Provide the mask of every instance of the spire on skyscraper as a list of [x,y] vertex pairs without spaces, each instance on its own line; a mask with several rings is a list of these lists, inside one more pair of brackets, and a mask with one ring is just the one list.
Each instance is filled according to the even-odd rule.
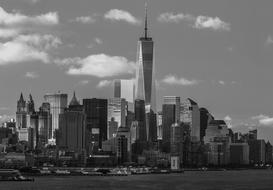
[[148,16],[147,11],[147,2],[145,2],[145,36],[144,36],[146,40],[148,36],[148,18],[147,14]]
[[31,93],[29,96],[29,101],[32,102],[33,102],[33,99]]
[[75,92],[74,90],[73,96],[71,100],[69,105],[72,106],[76,106],[80,105],[80,104],[77,99],[75,93]]
[[21,91],[20,99],[19,100],[20,102],[24,101],[23,94]]

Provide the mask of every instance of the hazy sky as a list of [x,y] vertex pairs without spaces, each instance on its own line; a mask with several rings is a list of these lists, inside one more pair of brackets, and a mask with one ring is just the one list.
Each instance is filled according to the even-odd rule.
[[[250,128],[258,128],[260,137],[270,139],[273,132],[273,100],[273,64],[273,0],[243,0],[237,1],[221,0],[149,0],[149,31],[155,42],[155,59],[157,84],[157,97],[159,110],[164,95],[175,95],[184,98],[190,97],[209,110],[216,118],[229,120],[234,129],[246,131]],[[37,109],[43,100],[43,95],[48,92],[56,92],[60,90],[71,95],[74,89],[79,98],[100,97],[111,97],[113,93],[111,81],[117,78],[133,78],[134,74],[138,38],[143,34],[144,0],[0,0],[0,112],[2,119],[15,115],[17,101],[21,91],[27,96],[32,93]]]

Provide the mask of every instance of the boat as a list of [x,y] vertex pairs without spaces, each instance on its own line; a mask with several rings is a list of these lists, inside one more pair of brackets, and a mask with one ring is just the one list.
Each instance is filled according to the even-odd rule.
[[29,178],[22,176],[22,175],[18,170],[10,169],[0,169],[0,181],[34,181],[34,178]]

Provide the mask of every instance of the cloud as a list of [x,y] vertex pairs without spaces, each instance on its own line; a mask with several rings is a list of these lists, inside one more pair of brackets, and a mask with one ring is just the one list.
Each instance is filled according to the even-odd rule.
[[184,20],[187,21],[195,21],[196,17],[195,19],[194,16],[188,14],[178,13],[180,14],[176,14],[165,12],[167,13],[163,13],[159,15],[158,20],[160,22],[168,22],[179,23],[179,22]]
[[1,39],[11,38],[16,36],[20,33],[19,29],[8,29],[0,28],[0,39],[3,38]]
[[39,76],[37,73],[33,72],[27,72],[25,75],[25,77],[35,79],[33,78],[38,78]]
[[79,81],[79,84],[83,86],[84,85],[86,85],[90,82],[87,80],[83,80]]
[[73,58],[69,58],[61,60],[55,60],[55,64],[56,63],[63,66],[67,66],[69,68],[68,69],[67,73],[71,75],[86,75],[95,76],[100,78],[109,77],[125,74],[133,74],[135,71],[135,63],[127,60],[127,58],[119,56],[112,56],[104,54],[95,54],[89,56],[85,58],[78,58],[80,57]]
[[24,15],[18,12],[13,13],[9,13],[5,11],[1,6],[0,9],[0,26],[16,26],[20,25],[29,24],[34,25],[32,24],[39,25],[55,25],[59,23],[59,18],[57,12],[51,12],[44,14],[43,14],[36,16],[30,16]]
[[31,4],[35,4],[41,1],[39,0],[23,0],[26,2]]
[[273,118],[262,114],[261,114],[257,116],[254,116],[250,119],[254,120],[258,120],[259,124],[266,126],[273,126]]
[[176,14],[167,12],[159,15],[158,20],[160,22],[164,22],[179,23],[182,21],[184,21],[190,24],[193,28],[202,29],[209,29],[217,31],[229,31],[230,29],[230,24],[223,21],[220,18],[216,17],[212,18],[214,17],[203,16],[201,15],[196,17],[192,15],[188,14],[184,14],[182,13]]
[[215,18],[204,16],[198,16],[196,19],[195,23],[195,27],[199,29],[207,28],[215,30],[222,30],[229,31],[230,29],[230,24],[228,23],[223,22],[225,21],[220,20],[220,18],[216,17]]
[[130,13],[126,11],[117,9],[113,9],[109,10],[106,14],[105,12],[104,18],[107,19],[114,21],[124,21],[134,25],[140,25],[141,23],[141,21],[135,17]]
[[196,80],[189,80],[185,78],[178,78],[177,76],[173,75],[167,75],[162,81],[163,83],[171,85],[176,85],[189,86],[196,85],[200,83],[200,81]]
[[95,21],[97,20],[93,17],[89,16],[79,16],[81,17],[76,17],[76,18],[69,21],[73,22],[77,22],[85,24],[89,24],[97,22]]
[[273,44],[273,37],[269,35],[267,38],[266,43],[266,45],[270,45]]
[[92,42],[89,44],[87,46],[88,49],[92,49],[93,48],[97,45],[101,45],[103,43],[102,39],[98,38],[94,38],[94,41],[93,39],[94,42]]
[[94,41],[98,44],[102,44],[104,42],[99,38],[95,38]]
[[16,63],[28,61],[41,61],[45,63],[49,62],[50,55],[49,57],[48,51],[52,48],[56,48],[60,43],[61,45],[61,40],[55,36],[49,35],[32,34],[30,35],[20,35],[15,38],[11,40],[6,42],[0,43],[0,65],[5,65],[11,63]]
[[113,81],[111,80],[103,80],[99,82],[96,87],[98,88],[102,88],[106,87],[111,86],[113,85]]
[[223,81],[222,80],[218,81],[219,84],[223,85],[227,84]]

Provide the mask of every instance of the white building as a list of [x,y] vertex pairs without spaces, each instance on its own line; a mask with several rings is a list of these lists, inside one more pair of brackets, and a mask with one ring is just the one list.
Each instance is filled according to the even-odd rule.
[[135,87],[134,80],[132,79],[124,80],[126,79],[116,79],[114,82],[114,97],[117,98],[125,98],[128,103],[128,111],[134,112],[134,102],[135,96],[134,98],[135,92]]
[[52,129],[49,130],[49,139],[54,139],[54,133],[56,129],[59,129],[59,114],[64,113],[64,109],[67,107],[67,94],[58,93],[54,93],[52,94],[46,94],[44,97],[46,103],[47,101],[50,105],[50,112],[52,115]]

